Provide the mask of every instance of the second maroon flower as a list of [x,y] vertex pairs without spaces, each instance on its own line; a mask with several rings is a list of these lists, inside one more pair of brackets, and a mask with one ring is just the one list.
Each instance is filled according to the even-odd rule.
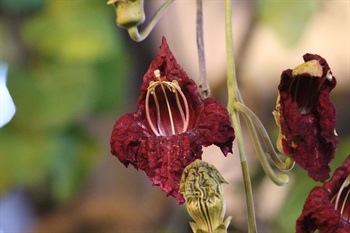
[[310,54],[305,54],[303,58],[305,62],[292,70],[290,69],[284,71],[281,76],[281,81],[278,88],[279,92],[276,109],[274,113],[277,122],[281,130],[278,145],[280,151],[288,155],[293,157],[297,164],[308,171],[309,176],[318,181],[324,181],[329,177],[330,169],[328,165],[333,158],[338,144],[338,139],[335,130],[335,110],[334,106],[330,100],[329,94],[336,84],[336,80],[333,76],[325,59],[318,55]]

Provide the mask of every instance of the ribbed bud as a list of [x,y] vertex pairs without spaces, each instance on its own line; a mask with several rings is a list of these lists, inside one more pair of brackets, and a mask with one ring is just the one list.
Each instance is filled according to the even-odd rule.
[[185,168],[182,177],[180,185],[179,192],[184,195],[188,212],[195,222],[191,222],[190,225],[194,233],[226,233],[231,220],[231,215],[224,222],[224,217],[226,209],[225,199],[224,198],[222,184],[227,183],[216,168],[206,162],[200,160],[196,160]]

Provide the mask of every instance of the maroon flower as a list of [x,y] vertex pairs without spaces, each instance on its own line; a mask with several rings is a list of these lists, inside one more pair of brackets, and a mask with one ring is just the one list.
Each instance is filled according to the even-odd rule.
[[348,155],[342,166],[336,169],[331,180],[327,182],[321,187],[316,187],[312,189],[305,203],[301,216],[297,219],[296,228],[296,233],[305,233],[314,232],[317,228],[320,233],[346,233],[350,232],[350,155]]
[[278,149],[282,152],[293,157],[296,162],[303,168],[308,171],[309,176],[315,180],[324,182],[329,177],[330,169],[328,165],[333,158],[338,144],[338,139],[334,129],[336,121],[335,116],[335,109],[329,98],[329,94],[336,84],[336,79],[333,77],[326,60],[318,55],[310,54],[305,54],[303,57],[305,62],[292,70],[290,69],[284,71],[281,76],[281,81],[279,87],[279,96],[277,102],[277,109],[274,113],[277,123],[280,127],[281,133],[278,144]]
[[138,103],[137,112],[124,115],[115,123],[111,137],[111,153],[116,156],[127,167],[130,163],[137,169],[144,170],[153,183],[158,186],[169,195],[174,196],[181,205],[185,200],[178,191],[182,173],[185,167],[196,159],[201,159],[202,151],[202,146],[208,146],[212,144],[219,146],[225,156],[232,151],[232,143],[234,139],[234,133],[227,109],[211,98],[202,100],[199,95],[196,84],[187,75],[176,61],[167,44],[164,37],[159,53],[151,64],[147,72],[144,76]]

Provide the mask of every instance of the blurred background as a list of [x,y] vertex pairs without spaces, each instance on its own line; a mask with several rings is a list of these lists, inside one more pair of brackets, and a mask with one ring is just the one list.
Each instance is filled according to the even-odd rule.
[[[101,0],[28,0],[0,0],[0,61],[8,64],[7,86],[18,110],[12,120],[0,130],[0,233],[35,232],[74,233],[85,232],[151,232],[191,232],[188,223],[190,219],[184,206],[178,206],[174,199],[165,195],[158,187],[153,187],[143,171],[137,171],[133,167],[125,168],[109,151],[109,138],[115,121],[127,112],[136,111],[136,104],[143,75],[157,53],[163,34],[167,39],[170,47],[178,61],[191,78],[198,82],[198,66],[195,33],[196,7],[195,1],[184,0],[173,3],[149,37],[145,41],[138,43],[132,41],[125,30],[116,26],[114,7]],[[332,171],[341,164],[350,151],[350,105],[350,4],[348,0],[322,1],[311,0],[307,1],[233,1],[233,26],[238,80],[245,103],[260,117],[275,142],[277,135],[277,128],[271,113],[275,107],[279,78],[282,71],[303,63],[302,55],[306,53],[316,53],[326,58],[339,85],[330,94],[337,111],[337,127],[340,143],[336,156],[331,165]],[[247,150],[253,185],[259,232],[294,232],[295,221],[301,212],[303,204],[311,188],[319,184],[306,177],[307,173],[296,166],[290,173],[290,184],[283,187],[276,186],[264,175],[247,137]],[[207,69],[213,96],[223,104],[227,104],[225,37],[224,32],[224,2],[220,0],[204,0],[204,36]],[[246,232],[246,216],[243,187],[237,149],[225,158],[216,147],[204,148],[203,159],[215,165],[230,184],[225,186],[227,204],[227,215],[234,216],[228,232]],[[144,26],[163,1],[155,0],[145,2],[146,21],[140,28]]]

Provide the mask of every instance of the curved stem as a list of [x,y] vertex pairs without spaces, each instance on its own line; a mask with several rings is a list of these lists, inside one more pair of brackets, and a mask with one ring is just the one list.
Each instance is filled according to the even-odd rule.
[[232,121],[235,131],[236,139],[238,147],[245,190],[246,196],[246,200],[248,215],[248,229],[249,233],[257,232],[256,222],[255,217],[255,213],[253,201],[253,197],[250,178],[248,165],[246,159],[246,153],[244,147],[243,139],[242,130],[239,117],[239,112],[234,108],[234,104],[238,99],[238,87],[236,78],[236,74],[234,62],[233,42],[232,29],[232,9],[231,0],[225,0],[225,26],[226,42],[227,64],[227,75],[228,97],[228,110],[231,115]]
[[236,102],[234,106],[235,108],[243,113],[248,116],[257,129],[267,149],[267,152],[270,156],[272,160],[279,169],[283,171],[287,171],[291,170],[294,166],[295,163],[293,158],[289,156],[286,156],[286,161],[284,162],[279,158],[272,144],[267,132],[265,128],[259,119],[254,113],[253,111],[252,111],[242,103]]
[[168,0],[163,3],[163,4],[155,13],[148,24],[143,30],[142,32],[139,32],[137,26],[135,26],[128,28],[128,32],[130,37],[135,41],[139,42],[145,39],[150,33],[161,17],[165,11],[174,0]]
[[289,182],[289,178],[287,174],[282,174],[279,176],[276,175],[274,171],[271,167],[266,157],[263,149],[259,140],[258,135],[254,126],[251,119],[246,115],[244,115],[245,120],[255,148],[260,162],[263,169],[266,175],[276,184],[280,186],[287,184]]

